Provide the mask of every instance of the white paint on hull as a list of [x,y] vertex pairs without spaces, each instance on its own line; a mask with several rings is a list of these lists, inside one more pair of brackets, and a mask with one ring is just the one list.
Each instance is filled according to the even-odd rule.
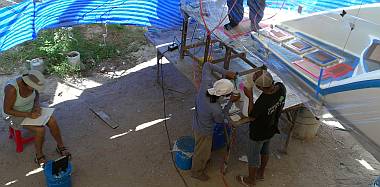
[[347,121],[351,124],[346,124],[354,127],[359,130],[380,147],[380,111],[379,107],[380,95],[380,88],[371,88],[367,89],[353,90],[350,91],[337,93],[328,95],[324,97],[324,101],[328,104],[328,108],[331,110],[337,111],[340,117],[345,119],[341,121]]

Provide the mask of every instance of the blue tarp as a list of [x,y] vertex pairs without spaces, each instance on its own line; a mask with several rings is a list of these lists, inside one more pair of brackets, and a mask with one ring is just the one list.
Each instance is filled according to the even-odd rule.
[[27,0],[18,4],[0,9],[0,52],[4,51],[16,45],[29,40],[35,39],[38,32],[44,29],[54,28],[82,24],[102,23],[113,24],[122,24],[144,26],[151,26],[161,28],[169,28],[179,26],[182,21],[179,5],[179,0],[44,0],[41,2],[35,2],[32,0]]
[[[34,2],[38,0],[26,0],[18,4],[0,9],[0,52],[4,51],[16,45],[36,38],[38,32],[44,29],[54,28],[82,24],[103,23],[114,24],[122,24],[144,26],[151,26],[159,28],[172,28],[180,25],[182,20],[180,9],[180,0],[42,0],[42,2]],[[380,0],[291,0],[266,0],[267,6],[272,8],[297,9],[298,5],[302,5],[308,12],[312,12],[338,8],[348,6],[379,2]]]

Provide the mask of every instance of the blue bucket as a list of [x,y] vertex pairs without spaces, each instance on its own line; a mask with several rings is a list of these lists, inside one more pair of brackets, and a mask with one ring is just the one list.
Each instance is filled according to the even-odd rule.
[[[212,151],[220,149],[224,147],[226,143],[224,132],[224,128],[225,124],[216,123],[214,126],[213,139],[212,146]],[[227,131],[228,135],[230,134],[231,130],[231,128],[229,127],[227,127]]]
[[183,170],[187,170],[191,169],[192,165],[192,157],[184,153],[192,153],[194,152],[195,142],[194,138],[189,136],[185,136],[180,138],[176,141],[177,148],[178,146],[179,151],[176,151],[175,156],[175,160],[177,167]]
[[61,172],[58,176],[52,175],[52,165],[53,161],[49,161],[45,164],[44,171],[46,182],[48,187],[71,187],[71,177],[72,167],[70,163],[69,164],[67,169],[66,172]]
[[380,177],[379,177],[374,181],[373,186],[374,187],[380,187]]

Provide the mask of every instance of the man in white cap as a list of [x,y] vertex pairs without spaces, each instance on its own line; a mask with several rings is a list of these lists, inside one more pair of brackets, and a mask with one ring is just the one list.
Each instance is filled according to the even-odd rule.
[[277,133],[279,133],[278,126],[278,121],[285,103],[286,89],[282,83],[278,82],[274,84],[271,74],[265,70],[261,69],[254,74],[252,78],[257,88],[263,92],[260,95],[254,104],[253,99],[253,94],[251,89],[245,89],[244,91],[249,100],[249,111],[251,119],[249,135],[248,152],[247,154],[248,158],[248,166],[249,176],[244,176],[240,175],[235,178],[241,184],[245,186],[254,186],[257,180],[264,180],[264,174],[265,168],[269,159],[269,143],[271,138]]
[[[212,144],[212,138],[214,126],[217,123],[224,123],[227,118],[227,114],[230,106],[231,106],[233,101],[236,101],[240,98],[231,96],[229,104],[222,110],[221,103],[221,99],[226,96],[229,96],[234,89],[234,84],[229,79],[233,79],[237,76],[235,72],[225,70],[213,64],[206,62],[203,67],[202,72],[202,79],[199,92],[196,98],[196,103],[192,126],[195,140],[195,145],[194,154],[192,158],[192,177],[202,181],[208,180],[209,178],[205,171],[207,163],[210,159]],[[215,82],[212,73],[214,71],[221,73],[226,79],[221,79]]]
[[[45,78],[41,72],[34,70],[28,71],[28,73],[14,79],[8,81],[4,89],[4,99],[3,112],[10,116],[10,125],[17,129],[21,128],[25,128],[33,132],[35,136],[35,145],[36,153],[35,162],[40,165],[42,165],[47,161],[43,153],[43,145],[45,134],[45,124],[41,124],[41,126],[21,126],[22,121],[26,118],[30,118],[35,119],[41,115],[41,111],[39,99],[39,93],[43,90],[45,82]],[[57,142],[57,146],[56,151],[62,156],[71,156],[67,149],[64,145],[62,139],[59,127],[58,127],[56,119],[52,116],[46,124],[49,128],[52,135]]]

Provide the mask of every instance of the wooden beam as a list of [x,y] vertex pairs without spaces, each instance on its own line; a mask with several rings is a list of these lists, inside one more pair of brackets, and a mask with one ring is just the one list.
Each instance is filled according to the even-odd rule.
[[95,110],[91,108],[88,108],[97,116],[109,126],[114,129],[118,127],[119,125],[110,118],[110,116],[103,111],[99,110]]

